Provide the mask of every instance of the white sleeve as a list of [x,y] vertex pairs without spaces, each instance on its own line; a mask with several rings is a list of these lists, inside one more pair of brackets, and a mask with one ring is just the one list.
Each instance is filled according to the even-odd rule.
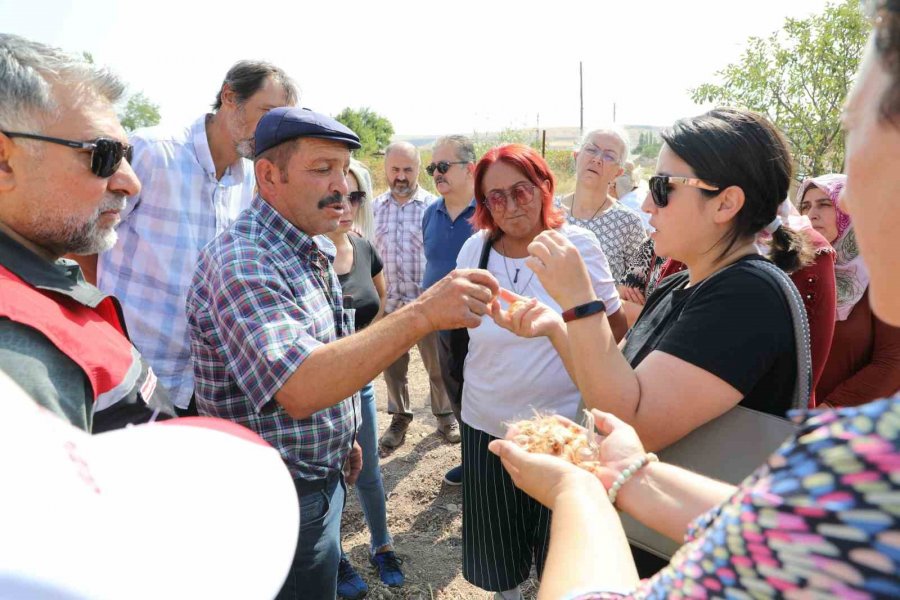
[[611,271],[606,257],[597,238],[592,232],[576,226],[569,225],[563,227],[563,232],[577,248],[585,263],[597,297],[605,303],[607,315],[616,313],[621,307],[621,303]]

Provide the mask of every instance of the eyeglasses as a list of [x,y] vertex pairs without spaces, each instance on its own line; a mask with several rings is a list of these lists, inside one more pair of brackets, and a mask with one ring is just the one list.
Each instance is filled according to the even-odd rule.
[[484,202],[488,209],[492,212],[501,212],[506,210],[509,198],[513,198],[518,206],[522,207],[527,205],[534,200],[534,191],[537,186],[533,184],[525,182],[520,182],[511,187],[507,190],[497,189],[490,191],[486,196]]
[[451,165],[458,164],[467,164],[471,161],[440,161],[437,163],[433,162],[426,166],[425,169],[429,176],[433,176],[436,169],[440,174],[446,174],[449,170]]
[[655,205],[660,208],[666,207],[669,201],[668,196],[669,189],[672,183],[677,183],[709,191],[719,191],[720,189],[699,179],[673,176],[654,176],[649,178],[649,187],[652,198]]
[[351,205],[357,206],[361,204],[365,201],[366,197],[366,192],[361,190],[359,191],[348,192],[347,198]]
[[108,138],[98,138],[92,141],[83,142],[26,133],[1,131],[5,136],[12,138],[19,137],[63,145],[75,149],[91,151],[91,171],[100,178],[107,178],[112,176],[119,168],[123,159],[131,162],[133,155],[133,146]]
[[608,150],[604,150],[591,143],[587,143],[580,151],[588,155],[591,159],[595,159],[599,158],[602,162],[619,164],[619,158],[615,152]]

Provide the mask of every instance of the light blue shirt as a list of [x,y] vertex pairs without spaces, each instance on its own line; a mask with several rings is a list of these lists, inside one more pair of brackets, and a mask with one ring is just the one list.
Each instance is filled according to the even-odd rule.
[[98,262],[98,287],[121,301],[129,334],[134,344],[151,365],[176,406],[186,408],[189,404],[194,385],[185,309],[186,296],[201,250],[234,222],[240,212],[249,206],[253,196],[255,181],[252,162],[240,158],[217,180],[206,132],[206,114],[186,128],[173,132],[152,128],[134,132],[130,140],[134,147],[133,168],[142,184],[139,196],[130,197],[117,230],[119,238],[114,249],[100,255]]

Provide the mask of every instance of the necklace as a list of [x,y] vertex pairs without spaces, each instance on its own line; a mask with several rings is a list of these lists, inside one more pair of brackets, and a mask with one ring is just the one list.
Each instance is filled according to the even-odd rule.
[[521,288],[517,288],[515,284],[518,283],[519,273],[521,269],[520,267],[515,267],[515,275],[511,277],[507,261],[503,240],[502,236],[500,240],[501,251],[501,255],[504,264],[504,268],[513,291],[517,295],[522,296],[524,292],[528,287],[534,276],[534,271],[532,271],[530,276]]
[[572,207],[571,211],[572,217],[577,219],[581,221],[589,222],[594,220],[597,216],[606,206],[609,201],[609,197],[607,196],[598,208],[592,215],[589,219],[580,219],[574,215],[575,210],[575,206],[576,196],[574,192],[572,195]]

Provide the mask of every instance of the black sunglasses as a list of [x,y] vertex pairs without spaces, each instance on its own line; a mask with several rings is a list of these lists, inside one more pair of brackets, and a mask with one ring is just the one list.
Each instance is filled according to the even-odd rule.
[[26,133],[1,131],[0,132],[10,138],[19,137],[63,145],[75,149],[91,151],[91,171],[97,176],[103,178],[111,177],[119,168],[123,159],[131,162],[133,155],[133,146],[108,138],[98,138],[92,141],[83,142]]
[[361,190],[357,191],[349,192],[347,196],[349,202],[353,205],[357,206],[361,204],[365,201],[366,197],[366,192]]
[[433,176],[436,169],[440,174],[446,174],[449,170],[451,165],[458,164],[468,164],[470,161],[440,161],[436,163],[433,162],[426,166],[425,169],[429,176]]
[[668,196],[669,188],[672,183],[677,183],[709,191],[718,191],[721,189],[696,178],[691,178],[672,176],[652,176],[649,180],[649,187],[652,199],[655,205],[660,208],[666,207],[669,201]]

